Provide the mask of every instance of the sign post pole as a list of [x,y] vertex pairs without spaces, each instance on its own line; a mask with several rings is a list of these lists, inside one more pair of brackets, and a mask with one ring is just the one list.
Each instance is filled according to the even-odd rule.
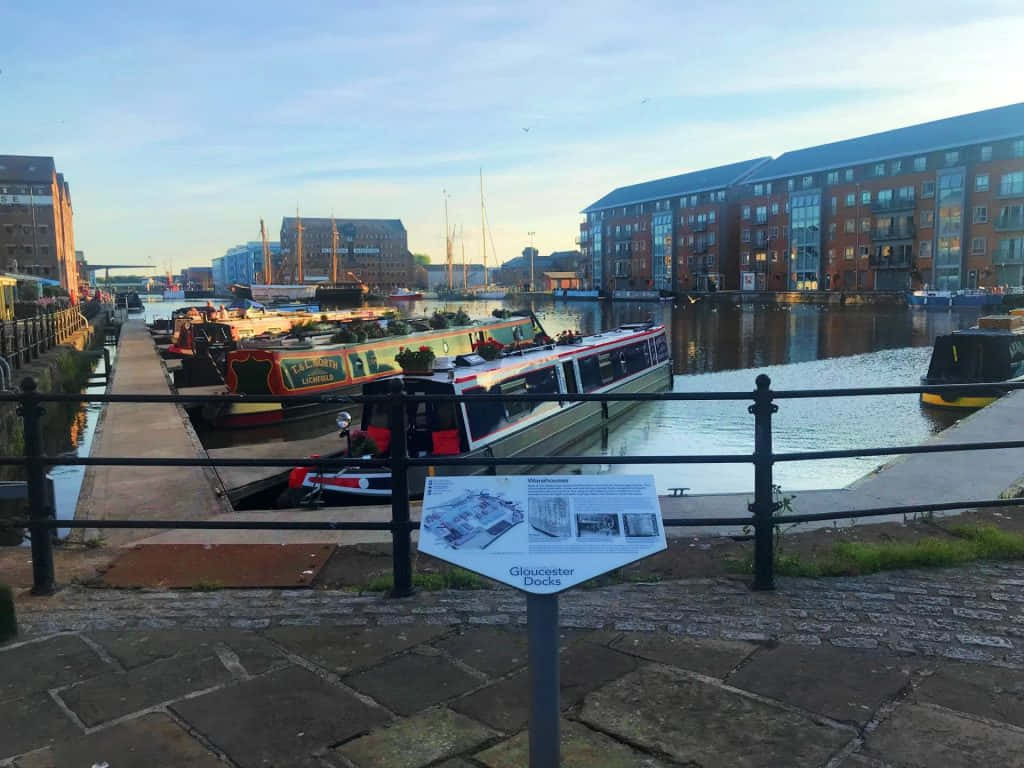
[[531,705],[529,725],[530,768],[560,768],[560,738],[558,604],[558,594],[542,594],[526,593],[527,605],[529,669],[531,689]]

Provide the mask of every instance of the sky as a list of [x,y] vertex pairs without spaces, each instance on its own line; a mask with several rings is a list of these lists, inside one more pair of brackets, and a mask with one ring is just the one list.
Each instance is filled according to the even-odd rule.
[[[1024,4],[1018,0],[830,3],[774,2],[481,2],[181,2],[155,4],[55,0],[49,3],[0,3],[0,28],[8,29],[0,55],[0,154],[52,155],[71,186],[77,247],[94,263],[151,263],[156,268],[206,265],[234,244],[258,239],[261,216],[275,240],[283,215],[400,218],[408,229],[410,250],[444,260],[443,194],[448,193],[449,220],[472,263],[481,260],[479,171],[482,167],[489,230],[500,264],[532,242],[542,252],[575,248],[581,209],[618,186],[1024,100]],[[488,263],[496,264],[488,238]]]

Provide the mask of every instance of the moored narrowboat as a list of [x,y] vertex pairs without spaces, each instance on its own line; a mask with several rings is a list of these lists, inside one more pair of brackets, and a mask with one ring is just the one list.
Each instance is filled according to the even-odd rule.
[[[402,349],[426,346],[438,357],[470,354],[477,345],[494,340],[500,346],[508,347],[528,343],[544,335],[543,327],[531,313],[511,318],[479,321],[464,325],[440,329],[429,329],[401,335],[326,344],[302,343],[281,343],[264,345],[254,341],[228,353],[225,365],[225,381],[229,392],[234,394],[295,396],[357,394],[367,382],[401,373],[396,357]],[[323,413],[325,405],[290,402],[279,403],[233,403],[204,411],[205,418],[218,428],[258,426]],[[351,409],[358,419],[359,407],[355,405]]]
[[[516,352],[488,362],[475,355],[456,357],[454,364],[423,376],[403,376],[404,389],[411,394],[469,395],[475,393],[511,395],[528,394],[656,393],[671,388],[671,364],[664,325],[635,324],[587,337],[578,337],[570,345],[542,344],[531,350]],[[638,404],[634,402],[518,402],[487,399],[476,402],[435,400],[409,403],[407,414],[407,443],[410,456],[518,457],[564,453]],[[387,469],[350,467],[320,474],[313,467],[294,468],[279,505],[292,506],[321,501],[328,504],[389,499],[392,479]],[[376,448],[372,456],[388,456],[391,440],[389,403],[367,403],[361,417],[361,431],[353,443]],[[487,466],[462,465],[437,467],[412,466],[408,468],[410,494],[421,496],[425,478],[430,475],[487,473]],[[387,393],[390,380],[367,382],[362,391],[368,395]],[[500,468],[502,473],[528,472],[534,467],[513,465]]]
[[[921,380],[922,385],[946,385],[1015,382],[1024,380],[1024,310],[1014,310],[1008,315],[997,315],[980,318],[977,326],[936,337],[928,372]],[[989,405],[1008,391],[997,385],[963,394],[952,391],[921,392],[921,402],[926,405],[945,408],[977,409]]]

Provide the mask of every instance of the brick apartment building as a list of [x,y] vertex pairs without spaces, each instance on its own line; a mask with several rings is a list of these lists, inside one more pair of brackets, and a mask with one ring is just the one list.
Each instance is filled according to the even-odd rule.
[[[335,224],[338,235],[337,247],[339,280],[345,280],[345,272],[351,272],[371,286],[387,288],[406,286],[416,284],[418,273],[408,246],[407,232],[400,219],[335,219]],[[306,282],[330,281],[332,269],[331,251],[332,231],[330,218],[302,218],[303,236],[303,273]],[[281,254],[288,259],[286,271],[292,272],[296,266],[296,218],[284,217],[280,232]]]
[[707,290],[712,284],[719,289],[738,289],[738,240],[737,185],[771,158],[758,158],[618,188],[584,209],[585,221],[581,224],[579,242],[589,288],[608,291],[623,290]]
[[900,290],[925,287],[952,290],[1024,285],[1024,256],[1021,249],[1024,224],[1024,103],[978,112],[785,153],[751,173],[739,188],[740,228],[740,288],[784,290]]
[[62,174],[57,172],[53,157],[0,155],[0,267],[3,271],[36,276],[60,281],[60,285],[73,297],[77,297],[79,279],[75,255],[72,206],[69,186]]

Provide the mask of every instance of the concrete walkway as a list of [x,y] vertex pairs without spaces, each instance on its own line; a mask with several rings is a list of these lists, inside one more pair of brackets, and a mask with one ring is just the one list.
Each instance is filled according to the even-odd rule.
[[[879,507],[1000,498],[1004,492],[1018,484],[1024,474],[1024,449],[1015,449],[907,455],[896,457],[885,466],[842,489],[795,492],[794,511],[803,514],[834,512]],[[1024,391],[1017,391],[972,414],[930,439],[924,444],[947,444],[1012,440],[1024,433]],[[726,517],[748,515],[747,504],[752,500],[752,492],[740,494],[712,494],[681,497],[662,497],[662,510],[665,517]],[[690,535],[713,532],[719,529],[689,528],[684,531]],[[872,522],[884,522],[902,519],[895,516],[872,518]]]
[[[206,469],[193,468],[87,467],[76,513],[79,519],[97,519],[127,517],[162,519],[185,519],[206,518],[230,509],[215,492]],[[148,404],[118,403],[106,405],[98,427],[91,455],[95,457],[181,458],[200,457],[202,449],[187,424],[187,416],[175,404]],[[108,391],[112,394],[172,394],[149,334],[141,320],[129,320],[122,328],[113,381]],[[118,544],[150,535],[146,530],[103,530],[86,530],[85,536],[101,536],[111,543]]]
[[[18,597],[24,636],[0,649],[0,764],[29,768],[76,766],[233,766],[519,768],[526,765],[528,702],[523,598],[510,590],[427,593],[403,601],[320,590],[187,592],[68,589],[49,599]],[[1024,597],[1024,565],[1014,564],[831,580],[783,579],[775,593],[753,593],[735,579],[708,579],[574,591],[562,596],[561,689],[563,766],[580,766],[812,766],[818,768],[1024,766]]]

